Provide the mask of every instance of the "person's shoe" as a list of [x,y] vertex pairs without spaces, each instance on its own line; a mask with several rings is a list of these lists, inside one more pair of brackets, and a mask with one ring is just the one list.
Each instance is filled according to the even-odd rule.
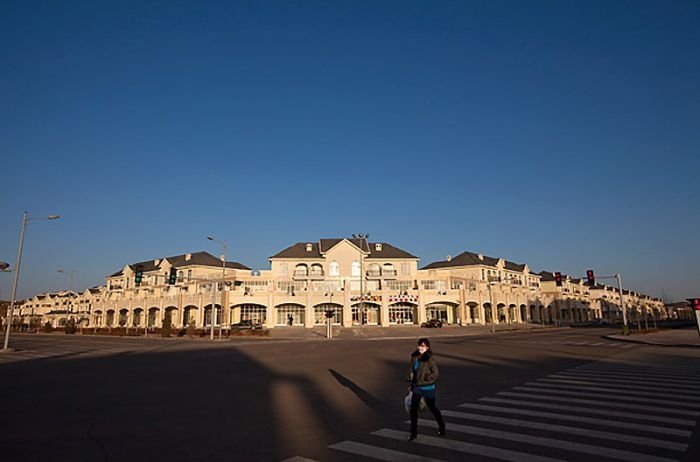
[[417,434],[410,434],[407,440],[410,441],[412,441],[416,439],[417,438]]
[[437,431],[437,435],[441,437],[444,437],[446,433],[446,431],[445,426]]

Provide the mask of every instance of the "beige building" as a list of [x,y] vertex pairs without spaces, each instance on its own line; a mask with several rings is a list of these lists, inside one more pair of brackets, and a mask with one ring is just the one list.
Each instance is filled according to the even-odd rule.
[[[251,320],[269,327],[312,327],[325,324],[328,312],[333,324],[343,326],[420,324],[433,318],[448,324],[487,324],[583,322],[601,318],[616,319],[616,293],[605,286],[588,287],[583,280],[564,276],[562,286],[556,286],[552,272],[534,273],[527,265],[469,252],[418,268],[419,257],[386,242],[370,242],[365,238],[352,237],[296,243],[270,257],[270,270],[254,271],[238,262],[223,262],[209,253],[199,252],[129,264],[106,278],[105,286],[70,295],[66,292],[40,295],[26,301],[21,308],[21,317],[39,316],[59,327],[70,316],[76,316],[84,327],[161,327],[166,321],[175,327],[211,327],[213,311],[215,324],[227,327],[242,320]],[[658,300],[631,292],[624,305],[660,315]],[[167,283],[172,270],[176,273],[175,285]],[[138,271],[142,274],[141,284],[134,282]]]

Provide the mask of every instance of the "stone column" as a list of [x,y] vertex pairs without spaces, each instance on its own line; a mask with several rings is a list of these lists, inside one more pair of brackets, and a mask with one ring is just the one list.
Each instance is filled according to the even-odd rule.
[[312,304],[312,300],[311,291],[308,285],[306,290],[305,305],[305,317],[304,328],[310,328],[314,327],[314,308]]

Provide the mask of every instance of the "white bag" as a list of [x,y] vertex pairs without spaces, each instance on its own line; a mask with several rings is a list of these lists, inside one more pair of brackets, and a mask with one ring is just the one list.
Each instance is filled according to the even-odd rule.
[[[412,399],[413,392],[411,391],[410,390],[404,399],[404,405],[406,412],[410,414]],[[421,399],[419,405],[419,412],[424,410],[426,409],[426,405],[424,400],[421,396]]]

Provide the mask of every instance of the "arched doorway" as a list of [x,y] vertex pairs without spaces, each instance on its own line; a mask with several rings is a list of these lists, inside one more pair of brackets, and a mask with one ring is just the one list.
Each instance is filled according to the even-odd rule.
[[327,323],[326,312],[328,311],[332,311],[334,315],[331,319],[333,325],[340,325],[342,322],[342,312],[343,306],[339,304],[333,303],[322,303],[314,307],[314,325],[324,325]]
[[147,326],[150,327],[155,327],[159,324],[158,321],[160,310],[158,307],[152,307],[148,309],[148,313]]
[[379,321],[380,305],[369,302],[365,302],[361,304],[357,303],[351,306],[352,314],[352,321],[353,325],[360,325],[360,314],[361,308],[364,312],[362,325],[378,325]]
[[108,310],[106,313],[106,322],[105,322],[108,327],[113,327],[115,322],[115,310]]
[[249,320],[256,324],[265,324],[267,317],[267,307],[264,305],[252,303],[245,303],[243,304],[230,305],[229,310],[229,319],[231,324],[235,324],[242,321],[247,321]]
[[276,324],[279,326],[304,326],[305,322],[305,307],[300,304],[287,303],[276,306],[277,314]]
[[399,302],[401,303],[396,303],[389,306],[389,324],[415,324],[417,317],[416,308],[417,310],[417,305],[406,302]]
[[188,327],[190,326],[195,327],[197,322],[198,307],[194,305],[188,305],[183,309],[182,326],[184,327]]
[[[211,326],[212,322],[212,306],[210,303],[209,305],[205,305],[204,310],[204,326]],[[218,327],[221,323],[221,317],[222,313],[221,306],[222,305],[216,304],[214,306],[216,311],[215,324]]]
[[119,316],[118,323],[120,327],[124,327],[127,326],[128,314],[128,309],[124,308],[119,311]]
[[[133,309],[132,324],[133,327],[137,327],[141,326],[142,322],[142,319],[144,311],[141,307]],[[120,326],[121,324],[121,314],[120,316]]]
[[455,323],[457,316],[455,316],[455,305],[441,302],[439,303],[432,303],[425,306],[426,314],[426,320],[436,319],[440,321],[444,324],[450,324]]

